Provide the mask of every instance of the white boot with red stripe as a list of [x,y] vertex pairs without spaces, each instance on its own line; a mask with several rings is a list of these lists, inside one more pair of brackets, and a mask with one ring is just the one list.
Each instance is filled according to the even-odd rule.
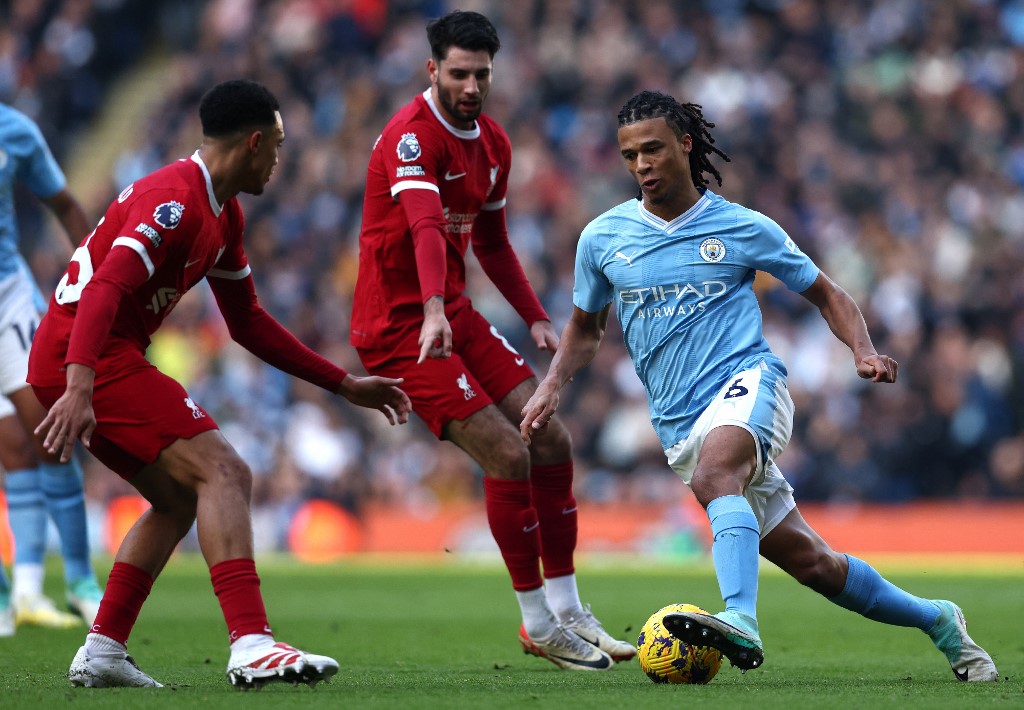
[[304,683],[313,688],[320,681],[328,681],[339,669],[338,662],[330,657],[307,653],[281,642],[275,642],[272,636],[248,635],[240,638],[232,644],[232,651],[226,674],[233,686],[243,689],[258,689],[270,682]]

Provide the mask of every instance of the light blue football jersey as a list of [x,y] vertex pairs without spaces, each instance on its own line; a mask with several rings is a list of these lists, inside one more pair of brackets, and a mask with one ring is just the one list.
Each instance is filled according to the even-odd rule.
[[24,267],[20,257],[14,198],[15,184],[20,182],[39,198],[51,198],[66,187],[66,179],[45,141],[37,125],[28,117],[7,105],[0,103],[0,280],[5,279]]
[[583,231],[576,252],[574,302],[579,309],[595,314],[614,300],[628,351],[648,394],[651,420],[665,450],[686,438],[696,420],[733,373],[754,367],[764,360],[786,373],[783,363],[771,351],[762,333],[762,316],[752,285],[757,270],[769,272],[797,293],[809,288],[820,271],[775,221],[755,211],[728,201],[708,190],[689,211],[668,222],[648,212],[636,198],[622,203],[593,220]]

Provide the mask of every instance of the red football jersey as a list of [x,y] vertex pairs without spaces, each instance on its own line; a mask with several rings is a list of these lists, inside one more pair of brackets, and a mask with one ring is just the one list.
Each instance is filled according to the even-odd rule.
[[466,274],[465,257],[476,218],[482,210],[499,210],[504,207],[512,151],[506,132],[492,119],[481,113],[473,130],[458,130],[442,119],[427,90],[400,110],[388,123],[373,147],[368,166],[360,238],[359,270],[354,295],[350,338],[353,346],[376,349],[418,330],[423,322],[423,305],[411,229],[397,195],[404,190],[431,190],[439,194],[444,210],[446,244],[446,278],[444,300],[449,306],[465,298]]
[[[75,251],[68,268],[52,296],[41,337],[35,342],[29,380],[34,384],[45,386],[63,384],[65,359],[80,295],[115,247],[128,247],[139,256],[150,278],[120,301],[104,353],[114,344],[133,347],[144,353],[152,336],[183,294],[208,275],[243,280],[250,272],[242,244],[244,218],[236,198],[229,199],[222,207],[217,203],[206,167],[196,152],[190,159],[182,159],[131,184],[113,201],[95,229]],[[107,375],[102,357],[97,368],[97,381]]]

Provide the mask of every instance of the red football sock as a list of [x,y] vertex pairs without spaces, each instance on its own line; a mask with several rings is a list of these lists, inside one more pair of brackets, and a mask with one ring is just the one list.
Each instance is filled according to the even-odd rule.
[[553,465],[533,465],[531,469],[531,488],[532,498],[540,524],[541,545],[544,576],[549,578],[574,574],[574,552],[577,544],[578,528],[577,503],[572,493],[573,463],[570,459],[565,463]]
[[144,603],[152,588],[154,579],[140,568],[121,562],[115,562],[106,583],[105,590],[93,625],[89,632],[100,634],[125,645]]
[[489,526],[511,576],[514,590],[527,591],[543,586],[539,558],[541,545],[537,513],[530,502],[530,485],[528,481],[497,479],[484,476],[484,485],[486,508]]
[[222,561],[210,568],[211,579],[215,593],[219,600],[229,633],[229,640],[233,642],[242,636],[250,634],[272,635],[259,587],[260,581],[256,571],[254,560],[245,558]]

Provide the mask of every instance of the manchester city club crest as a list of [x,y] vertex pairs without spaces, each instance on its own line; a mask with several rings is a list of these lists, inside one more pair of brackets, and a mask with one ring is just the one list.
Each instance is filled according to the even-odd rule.
[[404,162],[409,162],[417,159],[422,155],[422,150],[415,133],[408,133],[403,134],[397,146],[397,155],[400,160]]
[[726,248],[723,242],[716,238],[708,238],[701,243],[699,250],[701,257],[706,261],[712,263],[720,262],[726,256]]

